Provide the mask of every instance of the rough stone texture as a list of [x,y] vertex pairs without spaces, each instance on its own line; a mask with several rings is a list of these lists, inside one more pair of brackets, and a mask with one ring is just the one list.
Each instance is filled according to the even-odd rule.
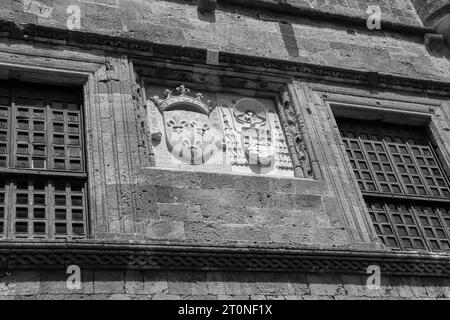
[[330,195],[327,185],[320,181],[254,176],[248,176],[201,172],[187,172],[152,168],[141,170],[136,188],[137,210],[140,214],[138,229],[145,230],[143,235],[148,239],[201,240],[207,242],[233,242],[298,244],[320,246],[338,246],[349,245],[348,236],[340,221],[334,221],[332,217],[337,208],[326,208],[323,198]]
[[436,13],[437,10],[449,4],[450,2],[447,0],[411,0],[411,1],[417,12],[417,13],[424,23],[426,23],[428,18],[432,15]]
[[212,272],[174,272],[127,270],[108,271],[100,270],[84,270],[81,290],[69,290],[66,286],[66,277],[63,270],[43,272],[15,271],[1,279],[0,300],[15,299],[133,299],[171,299],[196,299],[213,300],[220,299],[269,300],[348,299],[446,299],[450,298],[450,280],[442,278],[411,278],[388,276],[381,276],[381,285],[379,289],[371,289],[366,286],[366,276],[310,274],[294,273],[289,274],[273,273],[228,272],[224,273]]
[[[366,0],[288,0],[283,1],[283,5],[289,6],[293,8],[310,8],[329,13],[352,17],[367,17],[367,9],[369,5],[379,5],[382,14],[388,21],[414,25],[421,25],[416,12],[410,1],[394,0],[368,1]],[[279,1],[273,0],[262,0],[260,3],[268,4],[279,3]]]
[[[151,0],[121,0],[108,5],[104,2],[81,1],[77,4],[81,10],[81,30],[160,43],[187,46],[255,56],[283,59],[329,66],[357,69],[429,79],[449,78],[446,72],[449,68],[448,60],[440,55],[429,55],[423,44],[423,39],[412,34],[408,37],[385,30],[373,32],[365,28],[346,27],[342,24],[301,17],[288,16],[252,8],[239,8],[229,5],[219,5],[213,20],[200,18],[196,6],[191,3]],[[54,6],[51,15],[47,18],[24,12],[23,4],[18,0],[6,0],[0,12],[0,18],[12,20],[21,23],[31,23],[64,29],[69,15],[66,11],[71,2],[66,0],[46,1]],[[387,15],[387,20],[402,21],[408,23],[421,24],[409,0],[375,1]],[[366,19],[365,7],[371,2],[366,0],[348,1],[295,1],[300,6],[322,8],[335,13],[350,12],[357,7],[355,14]]]
[[416,9],[419,15],[422,20],[424,25],[434,28],[438,33],[442,34],[448,43],[450,43],[450,33],[449,29],[450,23],[450,13],[449,15],[450,1],[448,0],[413,0],[412,2]]

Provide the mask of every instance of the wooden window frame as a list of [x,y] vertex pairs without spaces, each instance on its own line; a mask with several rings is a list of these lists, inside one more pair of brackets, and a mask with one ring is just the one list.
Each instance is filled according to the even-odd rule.
[[[412,150],[416,146],[411,147],[410,141],[405,143],[408,153],[403,155],[410,157],[412,160],[410,167],[417,169],[415,175],[419,177],[422,183],[421,185],[410,183],[406,183],[402,177],[412,177],[412,173],[402,174],[395,165],[399,163],[394,160],[395,153],[390,150],[391,144],[399,144],[388,142],[382,137],[378,143],[382,145],[383,151],[379,152],[387,155],[387,160],[385,163],[392,165],[393,169],[390,173],[396,177],[395,183],[387,181],[386,182],[380,181],[376,178],[372,179],[375,186],[378,191],[362,190],[365,195],[385,197],[388,193],[394,197],[401,197],[405,199],[416,200],[435,200],[441,202],[446,202],[450,203],[450,180],[446,174],[442,163],[432,145],[432,141],[428,135],[423,136],[427,141],[427,146],[432,154],[428,156],[437,162],[436,168],[438,168],[443,180],[447,188],[440,187],[445,190],[448,198],[443,197],[446,195],[438,196],[433,195],[433,190],[431,186],[425,183],[427,176],[424,176],[421,165],[416,158]],[[386,170],[376,170],[372,161],[369,161],[370,157],[370,151],[361,146],[366,143],[358,135],[357,139],[361,147],[360,149],[363,155],[363,160],[367,162],[368,170],[372,175],[379,172],[387,174]],[[388,184],[393,184],[398,185],[400,192],[381,191],[383,183]],[[409,185],[415,186],[414,190],[419,188],[416,186],[423,187],[425,193],[413,195],[407,192]],[[377,133],[380,138],[383,134],[381,128],[386,125],[380,123],[377,127]],[[336,120],[339,126],[339,120]],[[376,151],[372,152],[377,155]],[[429,175],[434,178],[436,176]],[[349,159],[352,161],[355,159]],[[342,121],[346,122],[347,120]]]
[[[64,94],[52,96],[47,93],[51,90],[62,90],[63,87],[52,85],[37,85],[12,81],[2,81],[2,85],[7,86],[9,90],[8,120],[7,149],[7,167],[0,168],[0,179],[7,183],[3,191],[5,195],[4,208],[4,213],[0,220],[1,227],[0,238],[53,239],[84,239],[88,234],[88,200],[86,150],[84,127],[84,113],[82,91],[78,88],[65,88],[64,90],[80,92],[79,98],[65,99]],[[28,164],[32,167],[33,153],[30,149],[35,142],[31,138],[34,132],[31,126],[36,122],[43,121],[44,129],[45,139],[42,143],[45,147],[46,168],[23,168],[16,166],[16,147],[20,144],[16,136],[19,131],[17,122],[21,120],[17,115],[21,106],[16,103],[17,88],[19,85],[24,92],[31,86],[45,91],[42,120],[36,120],[31,114],[32,110],[37,109],[30,106],[24,106],[29,114],[26,119],[28,126],[23,131],[28,133],[27,154]],[[67,106],[62,109],[64,119],[62,121],[56,120],[57,123],[63,123],[64,146],[65,150],[64,158],[65,170],[60,170],[51,165],[55,156],[53,148],[54,127],[55,119],[53,115],[56,109],[49,105],[58,100],[68,104],[72,103],[79,106],[72,113],[77,113],[77,121],[69,121],[70,111]],[[70,145],[68,139],[70,135],[68,128],[75,123],[78,127],[77,135],[79,142],[75,148],[79,149],[79,162],[81,167],[79,172],[70,171],[69,163],[71,159],[69,152]],[[62,191],[55,190],[56,182],[65,181],[65,204],[59,206],[55,199]],[[44,218],[36,217],[36,209],[41,208],[35,202],[36,195],[42,195]],[[28,194],[26,203],[19,204],[16,197],[21,194]],[[39,191],[33,191],[33,184],[39,180],[45,187]],[[18,190],[18,181],[27,181],[29,189]],[[75,191],[71,190],[71,185],[80,185],[79,190]],[[17,209],[28,212],[26,216],[18,214]],[[60,214],[58,219],[57,212],[61,213],[64,209],[66,213],[65,218]],[[66,233],[58,232],[58,227],[65,228]],[[21,224],[27,227],[18,232],[17,231]],[[37,230],[41,230],[44,225],[44,232],[34,232]],[[32,100],[32,95],[26,97]],[[80,211],[82,217],[80,221]]]
[[[441,165],[448,182],[449,172],[449,150],[447,149],[442,137],[442,130],[439,125],[436,113],[440,112],[441,104],[434,101],[430,103],[413,101],[409,99],[389,100],[391,99],[376,99],[368,95],[354,96],[351,94],[345,95],[341,91],[334,93],[324,93],[324,100],[330,111],[333,116],[332,121],[335,128],[339,127],[335,118],[341,118],[372,120],[389,119],[391,123],[396,123],[404,125],[418,125],[424,127],[428,135],[429,141],[437,149],[436,156]],[[358,190],[362,201],[361,204],[366,206],[365,212],[370,213],[366,202],[367,198],[380,201],[392,200],[392,196],[382,192],[372,192],[369,194],[361,191],[358,185],[356,184],[357,180],[350,163],[350,159],[347,157],[346,150],[339,132],[335,137],[337,143],[341,145],[342,154],[345,158],[347,170],[355,182],[355,186]],[[430,203],[435,203],[437,207],[450,204],[450,199],[411,196],[401,194],[395,200],[413,204],[419,202],[424,201]],[[401,244],[396,248],[390,248],[394,250],[412,250],[428,252],[431,251],[443,251],[448,252],[448,249],[441,249],[431,248],[430,243],[426,237],[421,237],[426,243],[426,248],[422,249],[414,248],[407,248]],[[449,219],[441,219],[443,223],[447,223],[446,236],[446,240],[450,239]],[[372,221],[372,225],[376,234],[375,226]],[[421,226],[421,228],[422,235],[425,232]],[[416,220],[420,218],[416,216]]]

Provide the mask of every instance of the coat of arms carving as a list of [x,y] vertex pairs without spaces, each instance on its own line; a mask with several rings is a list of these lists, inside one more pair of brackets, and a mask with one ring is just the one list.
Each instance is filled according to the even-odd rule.
[[221,136],[213,125],[210,119],[211,112],[214,108],[210,101],[204,101],[204,96],[200,93],[191,94],[191,90],[182,85],[176,88],[177,94],[175,94],[170,90],[166,89],[162,99],[156,96],[151,99],[159,109],[163,116],[166,142],[169,152],[176,158],[188,164],[197,165],[207,162],[213,155],[217,149],[223,148]]
[[249,164],[264,166],[271,166],[275,156],[274,147],[274,142],[272,138],[272,131],[267,122],[266,109],[264,105],[255,99],[243,98],[236,103],[233,110],[234,120],[234,129],[240,134],[242,147],[247,158]]
[[154,152],[155,166],[183,169],[204,170],[218,172],[229,172],[247,174],[262,174],[293,177],[293,166],[291,156],[280,120],[273,100],[269,98],[247,97],[231,93],[215,93],[209,92],[204,94],[191,91],[182,84],[172,91],[159,86],[152,86],[148,88],[151,98],[147,107],[149,130],[152,146],[151,152]]
[[290,157],[285,141],[284,136],[277,115],[257,99],[247,98],[242,98],[236,102],[231,106],[227,104],[222,106],[221,111],[227,150],[233,166],[243,167],[247,166],[259,168],[259,171],[269,172],[274,169],[279,170],[292,170],[292,165]]

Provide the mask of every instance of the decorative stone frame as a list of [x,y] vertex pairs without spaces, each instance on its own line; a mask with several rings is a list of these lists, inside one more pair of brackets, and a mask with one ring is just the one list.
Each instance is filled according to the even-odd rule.
[[6,42],[0,42],[0,52],[6,52],[0,64],[0,78],[13,78],[20,81],[74,86],[83,90],[84,135],[85,139],[88,206],[87,224],[90,231],[90,237],[95,238],[100,234],[115,233],[126,233],[128,226],[123,223],[122,215],[130,215],[132,211],[132,191],[129,187],[136,176],[135,172],[140,166],[138,155],[139,140],[138,135],[138,122],[133,113],[126,111],[134,108],[134,77],[131,64],[126,57],[119,55],[106,55],[100,52],[76,50],[66,46],[63,50],[55,50],[49,45],[33,46],[23,43]]
[[[265,98],[273,101],[281,124],[285,135],[287,147],[291,157],[295,178],[301,178],[321,180],[321,172],[317,162],[310,155],[309,151],[310,147],[308,141],[304,140],[303,124],[302,120],[297,116],[298,112],[294,103],[292,103],[291,94],[286,86],[279,94],[275,93],[266,93],[262,95],[256,91],[250,94],[251,97]],[[226,90],[227,94],[245,95],[250,93],[235,88]],[[141,81],[141,89],[144,93],[145,89],[144,87],[147,81],[154,82],[163,80],[161,79],[150,79],[143,77]],[[154,166],[151,142],[148,142],[148,148],[150,152],[150,165]],[[153,137],[155,128],[149,128],[150,137]],[[176,85],[170,81],[167,84],[168,87]],[[216,91],[215,93],[222,93],[222,91]],[[188,99],[185,103],[190,103]],[[191,84],[193,85],[195,89],[195,84]]]
[[[351,235],[369,235],[374,242],[379,242],[372,224],[365,203],[343,144],[335,118],[338,115],[356,119],[378,119],[389,116],[390,122],[413,125],[423,125],[429,133],[430,138],[438,147],[438,155],[448,176],[450,172],[450,138],[449,132],[450,114],[446,110],[449,106],[448,101],[439,99],[434,97],[426,98],[411,94],[407,94],[386,90],[382,92],[371,90],[349,88],[344,86],[338,87],[324,84],[297,82],[295,85],[311,119],[306,125],[310,139],[320,141],[313,144],[320,162],[325,170],[325,179],[334,187],[334,191],[339,195],[339,206],[346,209],[343,210],[348,227],[354,231]],[[329,150],[323,149],[325,145]]]
[[[294,177],[301,178],[322,180],[322,174],[308,141],[304,136],[303,121],[299,112],[297,103],[294,99],[294,93],[289,85],[290,79],[281,77],[265,76],[263,72],[257,71],[250,75],[244,72],[226,71],[221,68],[195,64],[191,66],[174,63],[169,66],[165,63],[156,59],[152,61],[137,58],[132,60],[136,71],[137,81],[141,95],[141,104],[145,105],[145,101],[151,97],[146,97],[145,87],[148,83],[169,88],[175,88],[181,84],[193,90],[200,92],[229,93],[251,97],[258,97],[273,100],[287,141],[287,146],[291,154],[294,168]],[[147,139],[147,146],[151,167],[154,162],[150,139]],[[151,129],[145,124],[146,137],[152,137]],[[140,113],[145,113],[145,109],[141,109]]]

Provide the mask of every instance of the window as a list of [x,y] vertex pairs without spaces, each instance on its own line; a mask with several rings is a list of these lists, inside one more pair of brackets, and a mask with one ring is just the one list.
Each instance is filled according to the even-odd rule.
[[82,114],[79,91],[69,88],[53,87],[20,83],[0,82],[0,238],[45,238],[53,239],[78,238],[86,236],[86,175],[85,171],[82,129]]
[[384,244],[389,247],[404,250],[450,250],[450,185],[442,166],[428,137],[425,128],[417,127],[338,118],[337,121],[348,157],[368,207],[370,215],[376,231]]

